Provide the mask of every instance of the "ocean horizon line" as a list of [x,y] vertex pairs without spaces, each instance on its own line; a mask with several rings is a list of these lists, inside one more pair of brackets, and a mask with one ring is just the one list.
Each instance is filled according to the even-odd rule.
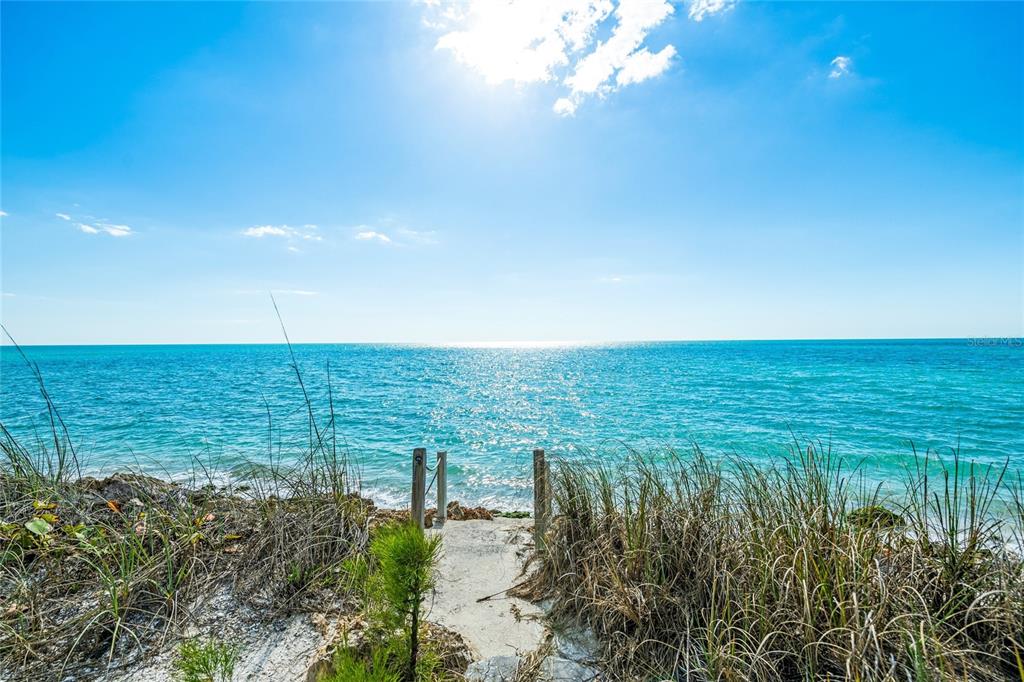
[[[654,339],[604,340],[578,340],[422,341],[291,341],[291,346],[348,346],[424,348],[533,349],[587,347],[615,347],[637,345],[764,343],[859,343],[870,342],[891,343],[912,342],[917,343],[928,342],[945,343],[957,341],[978,345],[1004,345],[1018,347],[1024,346],[1024,336],[1012,335],[974,335],[976,336],[924,337],[814,337]],[[12,343],[6,339],[0,342],[0,348],[59,348],[178,347],[287,346],[288,341],[239,341],[205,342],[174,341],[162,342],[90,342],[68,343]]]

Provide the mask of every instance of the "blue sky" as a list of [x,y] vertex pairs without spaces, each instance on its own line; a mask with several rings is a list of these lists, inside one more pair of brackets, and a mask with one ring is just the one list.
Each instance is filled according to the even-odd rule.
[[293,340],[431,342],[674,339],[1021,336],[1024,325],[1024,5],[989,3],[723,3],[606,6],[597,0],[568,18],[515,9],[496,17],[464,5],[291,3],[2,3],[1,181],[3,323],[21,343],[275,342],[281,338],[268,294],[273,290]]

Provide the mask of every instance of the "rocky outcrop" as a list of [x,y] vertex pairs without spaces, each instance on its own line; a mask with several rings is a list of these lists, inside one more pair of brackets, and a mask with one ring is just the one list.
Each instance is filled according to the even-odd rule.
[[[494,514],[492,511],[480,506],[476,507],[464,507],[457,501],[452,501],[447,506],[447,519],[456,521],[475,520],[493,520]],[[430,508],[425,511],[425,527],[429,528],[433,527],[437,512],[437,508]]]
[[458,501],[453,501],[447,505],[447,514],[449,519],[460,521],[463,520],[493,520],[493,515],[491,511],[483,507],[462,507]]
[[514,682],[523,663],[523,659],[519,656],[496,656],[471,663],[466,670],[465,677],[466,682]]
[[553,655],[544,658],[537,664],[530,663],[526,658],[519,656],[497,656],[472,663],[467,669],[465,676],[466,682],[518,682],[522,677],[539,682],[586,682],[602,680],[600,672],[597,668],[558,656]]

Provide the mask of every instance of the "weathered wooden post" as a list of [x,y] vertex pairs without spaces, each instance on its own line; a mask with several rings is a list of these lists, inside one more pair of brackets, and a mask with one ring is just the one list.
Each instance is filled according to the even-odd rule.
[[447,517],[447,498],[446,475],[447,451],[438,451],[436,457],[437,508],[437,512],[435,522],[436,526],[443,526]]
[[544,449],[534,449],[533,454],[534,476],[534,538],[535,548],[539,552],[544,550],[544,540],[550,513],[550,508],[548,484],[548,470]]
[[410,513],[412,521],[422,530],[424,527],[425,503],[425,479],[426,467],[425,463],[426,453],[426,448],[415,448],[413,452],[413,464],[412,495]]
[[545,458],[543,469],[544,491],[544,504],[542,509],[544,521],[544,528],[546,533],[550,524],[552,516],[552,501],[553,497],[551,480],[550,475],[550,463]]

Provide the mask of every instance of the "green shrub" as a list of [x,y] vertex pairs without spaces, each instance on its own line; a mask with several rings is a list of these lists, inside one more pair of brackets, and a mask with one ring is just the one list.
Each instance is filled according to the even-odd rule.
[[336,651],[332,661],[332,673],[324,677],[320,678],[319,682],[400,682],[401,678],[392,661],[386,648],[379,648],[374,650],[369,661],[357,655],[348,649],[340,649]]
[[419,649],[419,631],[422,603],[425,596],[435,585],[434,570],[440,547],[440,536],[427,537],[423,531],[412,523],[381,527],[371,542],[370,551],[376,565],[371,581],[374,595],[379,602],[378,614],[385,629],[392,631],[399,628],[407,633],[408,649],[408,679],[415,679]]
[[177,679],[181,682],[231,682],[238,658],[238,649],[234,646],[219,640],[211,640],[204,642],[190,640],[180,644],[174,664]]

